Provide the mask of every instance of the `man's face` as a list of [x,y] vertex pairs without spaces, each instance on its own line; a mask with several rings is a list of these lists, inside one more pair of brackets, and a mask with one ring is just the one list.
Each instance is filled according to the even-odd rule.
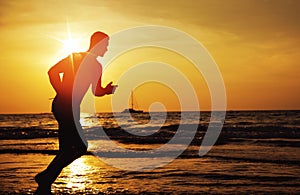
[[109,43],[109,39],[106,39],[104,40],[99,43],[100,45],[100,47],[98,55],[102,57],[103,57],[106,52],[107,52]]

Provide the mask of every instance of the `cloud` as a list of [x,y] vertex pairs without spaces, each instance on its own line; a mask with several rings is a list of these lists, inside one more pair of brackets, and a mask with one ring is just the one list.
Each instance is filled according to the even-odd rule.
[[248,0],[240,1],[232,0],[222,1],[214,0],[208,1],[204,0],[194,1],[190,0],[178,1],[157,1],[159,0],[149,1],[132,0],[125,3],[122,1],[108,1],[102,2],[108,7],[116,12],[127,16],[131,16],[132,19],[147,23],[167,23],[178,22],[187,26],[191,24],[228,32],[255,39],[266,39],[274,34],[288,34],[292,36],[298,35],[300,30],[299,20],[300,12],[300,1],[293,0],[293,1],[274,0],[270,1],[254,0]]

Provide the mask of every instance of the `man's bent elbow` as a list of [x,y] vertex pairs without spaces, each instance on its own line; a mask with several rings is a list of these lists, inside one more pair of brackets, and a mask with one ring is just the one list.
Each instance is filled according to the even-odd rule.
[[48,76],[51,76],[53,73],[53,68],[50,68],[47,73],[48,73]]

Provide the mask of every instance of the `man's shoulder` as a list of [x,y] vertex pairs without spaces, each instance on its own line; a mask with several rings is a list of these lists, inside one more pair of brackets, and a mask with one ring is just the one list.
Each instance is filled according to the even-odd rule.
[[71,58],[69,54],[68,56],[67,56],[63,58],[59,61],[58,60],[57,64],[60,63],[68,63],[69,62]]
[[71,54],[70,54],[65,57],[58,62],[59,63],[73,63],[77,61],[82,61],[84,57],[85,56],[81,53],[73,53]]

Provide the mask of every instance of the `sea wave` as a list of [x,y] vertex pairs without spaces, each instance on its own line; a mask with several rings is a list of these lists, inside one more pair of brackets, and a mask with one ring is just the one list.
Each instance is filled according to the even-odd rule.
[[[192,152],[187,150],[177,157],[179,159],[205,158],[209,158],[211,159],[233,161],[239,162],[258,163],[285,164],[299,166],[299,160],[285,159],[272,159],[260,158],[244,157],[240,157],[228,156],[222,155],[208,154],[203,157],[199,157],[197,153],[198,152],[192,151]],[[35,149],[37,150],[31,149],[32,150],[22,149],[0,149],[0,154],[35,154],[56,155],[58,152],[58,150],[43,150]],[[125,154],[120,152],[108,151],[100,151],[102,152],[96,154],[102,158],[137,158],[135,157],[141,158],[149,158],[149,155],[147,154],[146,153],[144,157],[141,155],[135,155],[134,153],[131,155]],[[170,155],[170,151],[166,151],[166,152],[161,153],[160,157],[168,158],[169,156],[174,157]],[[89,151],[84,155],[95,155],[95,152]]]
[[[222,133],[230,135],[230,137],[240,137],[257,138],[261,137],[268,138],[276,137],[289,138],[300,138],[300,128],[296,127],[284,127],[276,125],[248,127],[242,126],[231,126],[225,125],[222,129]],[[0,127],[0,139],[22,139],[27,138],[52,137],[57,137],[58,133],[57,129],[51,129],[36,127]],[[166,137],[173,136],[178,129],[179,125],[181,130],[185,131],[189,131],[194,130],[196,124],[171,124],[173,125],[155,126],[143,126],[145,127],[140,126],[139,131],[153,131],[153,134],[158,134],[161,136]],[[112,136],[124,135],[132,130],[139,130],[136,127],[132,128],[127,128],[123,129],[120,127],[116,127],[110,128],[99,126],[93,126],[95,127],[85,128],[86,133],[92,133],[103,129],[108,134]],[[197,125],[197,131],[204,132],[208,129],[208,123],[204,124]]]
[[[251,127],[236,126],[224,126],[216,143],[218,145],[230,143],[248,143],[266,145],[274,145],[284,147],[300,147],[300,128],[271,126]],[[160,128],[152,134],[148,136],[141,136],[132,134],[120,127],[112,128],[93,127],[85,129],[85,136],[90,140],[104,140],[106,135],[112,140],[125,144],[164,144],[169,142],[174,136],[178,130],[179,124],[172,125],[167,125]],[[58,131],[51,129],[42,129],[35,127],[26,128],[4,127],[0,128],[0,140],[20,140],[25,139],[48,138],[56,138],[58,135]],[[176,143],[185,143],[190,139],[189,136],[194,136],[190,144],[191,145],[200,146],[203,138],[207,130],[208,125],[198,125],[195,135],[189,135],[188,131],[192,133],[196,125],[192,124],[184,124],[180,126],[182,131],[187,131],[186,138],[184,135],[178,139]],[[147,131],[146,128],[141,130]]]
[[42,129],[39,127],[21,127],[23,128],[17,127],[1,127],[0,130],[0,140],[15,139],[28,139],[39,138],[56,137],[58,136],[58,132],[57,130],[49,129]]

